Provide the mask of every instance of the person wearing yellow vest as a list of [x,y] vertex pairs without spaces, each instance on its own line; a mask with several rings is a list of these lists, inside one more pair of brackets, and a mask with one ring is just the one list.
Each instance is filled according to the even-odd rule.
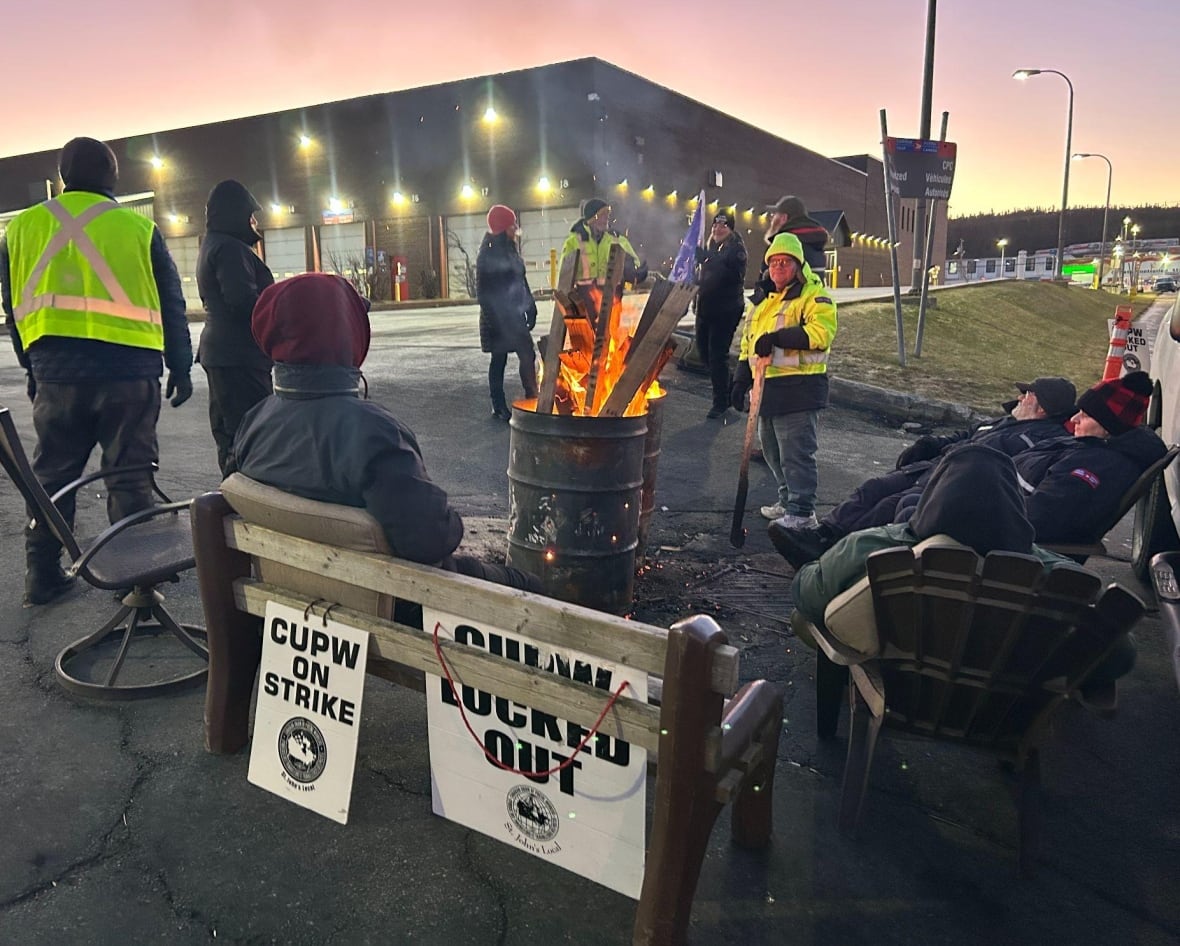
[[610,228],[611,206],[601,198],[590,198],[583,203],[579,220],[574,223],[562,247],[561,263],[575,250],[580,253],[575,282],[600,282],[605,278],[611,247],[615,245],[620,245],[627,255],[624,271],[624,281],[635,284],[643,281],[648,276],[648,269],[626,236]]
[[818,414],[828,403],[827,355],[837,332],[837,310],[831,295],[805,261],[803,245],[795,234],[780,233],[773,239],[764,256],[774,289],[750,312],[742,332],[740,356],[731,398],[734,407],[742,411],[753,380],[751,365],[755,359],[768,359],[759,413],[759,436],[762,452],[778,488],[778,502],[760,508],[763,516],[791,529],[817,522],[814,513],[818,479],[816,459]]
[[[160,379],[164,361],[169,369],[166,395],[175,408],[191,397],[192,350],[179,276],[161,235],[150,219],[117,204],[113,196],[118,174],[116,155],[103,141],[77,137],[64,146],[58,160],[64,192],[21,213],[9,225],[0,246],[0,297],[18,361],[26,369],[37,441],[32,471],[51,494],[82,474],[94,446],[100,444],[102,468],[138,466],[141,471],[106,477],[108,517],[112,523],[154,504],[150,475],[142,470],[159,460],[156,426],[161,403]],[[26,534],[25,606],[48,603],[67,591],[71,582],[60,566],[61,543],[36,521]],[[74,501],[72,493],[57,503],[67,522],[73,523]]]

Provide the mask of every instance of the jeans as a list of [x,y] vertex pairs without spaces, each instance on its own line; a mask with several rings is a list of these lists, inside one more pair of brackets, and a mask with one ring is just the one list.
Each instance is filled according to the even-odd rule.
[[778,486],[779,502],[791,516],[808,516],[814,513],[818,481],[818,474],[815,454],[817,447],[818,410],[812,410],[759,418],[759,438],[764,458]]

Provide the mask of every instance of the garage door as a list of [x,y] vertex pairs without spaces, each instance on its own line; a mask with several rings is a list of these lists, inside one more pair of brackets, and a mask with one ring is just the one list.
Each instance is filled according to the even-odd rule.
[[478,251],[484,235],[487,231],[486,216],[486,212],[477,214],[449,216],[446,221],[448,286],[448,293],[451,298],[471,298],[475,296],[475,276]]
[[196,236],[169,238],[166,243],[174,261],[181,280],[182,290],[185,298],[187,311],[192,312],[204,311],[197,288],[196,275],[200,238]]
[[352,281],[358,270],[363,271],[365,264],[365,223],[360,223],[323,225],[319,228],[321,261],[321,269],[325,272],[338,274]]
[[304,227],[264,230],[264,248],[265,260],[276,281],[308,271]]

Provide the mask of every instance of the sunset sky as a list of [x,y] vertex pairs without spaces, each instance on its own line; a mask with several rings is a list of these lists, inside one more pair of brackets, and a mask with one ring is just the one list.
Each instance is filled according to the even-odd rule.
[[[705,0],[528,0],[407,2],[275,0],[124,0],[107,5],[88,0],[59,0],[51,9],[35,4],[10,4],[3,15],[2,56],[7,81],[0,102],[0,156],[61,147],[73,135],[116,138],[594,55],[825,155],[880,152],[879,109],[888,109],[891,135],[918,135],[927,0],[846,0],[839,4]],[[1075,89],[1073,152],[1104,152],[1113,164],[1112,205],[1180,204],[1180,65],[1180,5],[1173,0],[989,0],[943,0],[938,4],[932,126],[936,138],[942,110],[950,111],[948,138],[960,147],[950,214],[1030,207],[1060,206],[1068,89],[1055,74],[1014,81],[1018,67],[1056,69],[1069,75]],[[1106,163],[1092,159],[1072,162],[1069,204],[1099,206],[1105,201]]]

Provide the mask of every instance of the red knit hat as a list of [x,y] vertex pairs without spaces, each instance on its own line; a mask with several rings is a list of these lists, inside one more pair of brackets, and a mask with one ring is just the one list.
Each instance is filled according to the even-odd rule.
[[497,204],[491,207],[487,215],[487,228],[494,236],[505,232],[508,228],[517,224],[516,214],[512,209],[504,205]]
[[342,276],[322,273],[306,273],[269,285],[260,295],[252,312],[251,325],[254,338],[263,352],[275,362],[310,365],[334,365],[359,368],[367,354],[370,340],[369,304]]
[[1099,382],[1083,393],[1077,400],[1078,409],[1097,421],[1111,436],[1118,436],[1140,425],[1147,408],[1152,391],[1152,381],[1144,371],[1134,371],[1120,378]]

